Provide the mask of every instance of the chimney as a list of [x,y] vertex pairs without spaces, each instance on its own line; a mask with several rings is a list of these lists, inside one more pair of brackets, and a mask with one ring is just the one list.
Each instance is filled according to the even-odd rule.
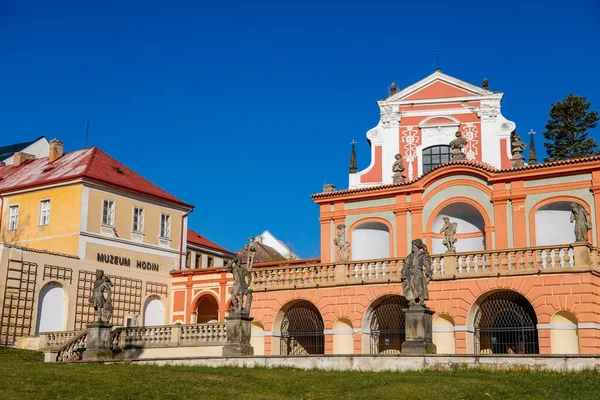
[[64,144],[64,143],[56,139],[52,139],[49,143],[49,162],[52,162],[58,159],[63,156]]
[[2,167],[6,166],[5,162],[4,161],[0,161],[0,167]]
[[31,161],[36,159],[35,155],[30,154],[22,152],[15,152],[13,158],[14,156],[13,164],[14,166],[18,166],[28,161]]
[[328,193],[335,192],[336,186],[332,184],[326,184],[324,185],[323,186],[323,193]]

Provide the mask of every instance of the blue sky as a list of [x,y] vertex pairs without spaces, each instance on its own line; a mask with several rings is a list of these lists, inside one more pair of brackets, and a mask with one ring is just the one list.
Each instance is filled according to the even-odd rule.
[[249,237],[268,229],[304,257],[319,256],[318,208],[310,198],[326,182],[346,189],[351,139],[357,140],[359,170],[368,166],[370,155],[365,133],[378,122],[377,100],[385,97],[391,81],[404,88],[434,71],[433,52],[440,48],[442,72],[478,85],[487,76],[492,90],[504,92],[503,115],[516,122],[518,132],[538,131],[537,148],[541,150],[549,106],[571,92],[587,96],[596,110],[600,110],[600,83],[597,77],[600,49],[600,6],[594,1],[524,3],[519,1],[488,2],[400,2],[355,4],[346,2],[258,3],[213,2],[88,2],[0,0],[0,144],[24,141],[42,134],[64,140],[67,151],[83,148],[86,121],[91,121],[89,142],[196,207],[191,217],[191,226],[223,246],[237,251]]

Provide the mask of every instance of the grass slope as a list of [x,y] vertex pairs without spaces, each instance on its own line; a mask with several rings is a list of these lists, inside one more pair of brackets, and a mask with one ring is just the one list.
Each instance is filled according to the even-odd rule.
[[336,372],[311,370],[222,368],[109,364],[44,364],[42,353],[0,348],[0,396],[1,400],[16,399],[217,399],[416,399],[585,399],[600,398],[600,373],[590,371],[578,373],[548,373],[523,371],[497,372],[478,370],[407,372]]

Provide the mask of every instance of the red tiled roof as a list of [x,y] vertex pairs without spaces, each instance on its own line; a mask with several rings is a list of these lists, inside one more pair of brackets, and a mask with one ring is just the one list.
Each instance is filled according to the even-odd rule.
[[211,241],[205,237],[194,231],[195,230],[188,229],[187,234],[187,242],[193,244],[220,251],[226,253],[232,257],[236,256],[234,253],[222,247]]
[[471,166],[495,175],[530,170],[547,168],[557,166],[580,164],[588,162],[600,161],[600,156],[592,156],[582,158],[554,161],[536,164],[531,164],[516,168],[503,169],[499,169],[491,165],[481,161],[473,160],[465,160],[451,161],[437,166],[428,171],[415,180],[396,184],[385,184],[328,192],[323,192],[311,195],[312,199],[318,199],[355,193],[368,192],[387,188],[409,186],[421,180],[430,174],[441,169],[453,166],[460,165]]
[[17,166],[12,165],[0,167],[0,193],[62,182],[80,178],[84,178],[170,201],[189,207],[193,207],[170,194],[97,148],[80,150],[68,153],[53,162],[49,162],[47,157],[33,160]]

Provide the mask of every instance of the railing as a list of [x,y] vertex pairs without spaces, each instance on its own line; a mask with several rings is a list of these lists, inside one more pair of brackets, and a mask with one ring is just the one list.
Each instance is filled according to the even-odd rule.
[[[84,330],[62,345],[60,348],[56,349],[56,361],[61,362],[72,360],[76,355],[79,357],[81,350],[85,348],[85,344],[87,337],[87,330]],[[50,353],[50,354],[54,354],[54,351]]]
[[214,344],[217,345],[224,345],[227,339],[227,323],[210,323],[208,324],[178,325],[180,334],[178,344],[183,346],[206,345]]
[[111,346],[114,351],[133,348],[162,348],[180,346],[200,346],[223,345],[226,343],[227,328],[227,323],[210,323],[206,324],[172,325],[158,326],[138,327],[116,328],[111,334]]
[[40,350],[49,349],[55,349],[60,347],[67,342],[79,334],[83,331],[63,331],[59,332],[48,332],[40,333]]
[[[570,245],[544,246],[499,250],[490,250],[432,255],[433,280],[443,280],[542,273],[563,272],[575,270],[600,270],[600,250],[580,243]],[[340,262],[299,266],[285,266],[252,270],[252,289],[258,291],[361,284],[388,283],[399,283],[404,258],[389,258],[360,261],[351,261],[345,264]]]

